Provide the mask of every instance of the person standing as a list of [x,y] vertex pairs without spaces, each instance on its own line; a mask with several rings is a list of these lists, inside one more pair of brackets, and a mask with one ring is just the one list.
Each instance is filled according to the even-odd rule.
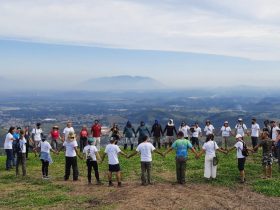
[[22,167],[22,176],[26,176],[26,152],[27,148],[26,146],[27,142],[24,136],[25,135],[25,131],[24,130],[20,130],[20,136],[18,140],[16,140],[16,151],[17,155],[16,168],[16,176],[20,175],[19,174],[19,165],[23,166]]
[[278,159],[278,170],[280,173],[280,129],[278,129],[277,132],[277,137],[275,143],[277,151]]
[[229,122],[227,121],[225,121],[224,124],[221,129],[222,137],[224,140],[225,149],[229,148],[228,147],[228,142],[229,138],[232,134],[231,131],[232,131],[229,125]]
[[67,135],[68,138],[64,141],[63,146],[65,149],[65,173],[64,180],[66,181],[70,180],[69,179],[72,167],[73,173],[73,181],[78,181],[79,171],[78,172],[77,155],[81,160],[82,158],[78,152],[78,144],[76,140],[76,136],[75,133],[71,132]]
[[15,127],[10,127],[8,132],[5,138],[4,144],[4,148],[6,153],[7,158],[6,159],[6,170],[8,170],[12,169],[13,155],[13,143],[15,140],[13,136],[13,135],[15,131]]
[[149,137],[147,136],[144,137],[144,142],[143,142],[139,145],[138,146],[135,152],[128,156],[128,158],[132,157],[138,153],[142,154],[141,155],[141,177],[142,185],[145,186],[149,184],[150,185],[152,185],[153,184],[151,180],[152,161],[152,152],[154,152],[163,156],[163,154],[157,150],[156,149],[149,141]]
[[215,135],[212,134],[208,135],[206,141],[203,146],[202,149],[202,150],[197,156],[198,159],[204,152],[205,154],[204,175],[204,177],[208,180],[212,179],[216,179],[217,169],[217,164],[214,163],[214,158],[216,158],[216,151],[223,152],[221,153],[227,154],[227,152],[219,148],[217,144],[214,140],[214,136]]
[[88,172],[88,183],[89,185],[92,184],[92,177],[91,172],[92,174],[92,168],[94,169],[96,181],[97,181],[97,184],[101,184],[99,176],[98,165],[98,164],[97,160],[101,161],[100,155],[99,155],[97,147],[94,144],[94,140],[93,138],[89,138],[88,141],[88,145],[84,147],[83,152],[84,155],[86,159],[86,161]]
[[25,126],[25,132],[24,136],[26,140],[26,158],[28,161],[29,150],[31,146],[30,147],[31,136],[30,131],[30,127],[29,126]]
[[38,146],[38,145],[42,139],[41,140],[42,133],[43,135],[43,130],[41,128],[41,123],[37,123],[35,128],[33,128],[32,133],[32,139],[34,144],[34,148],[37,148]]
[[238,134],[242,136],[242,139],[244,139],[245,135],[247,132],[247,127],[244,123],[242,118],[240,118],[239,117],[238,122],[235,127],[236,131],[236,135],[238,135]]
[[99,120],[95,120],[95,121],[91,129],[91,133],[94,140],[94,143],[98,150],[99,151],[100,151],[101,145],[102,126],[100,124]]
[[88,138],[89,134],[86,126],[84,125],[81,130],[80,133],[80,152],[82,153],[84,148],[86,147],[88,140]]
[[62,140],[64,143],[67,139],[68,141],[68,135],[71,133],[75,133],[75,131],[73,127],[72,126],[72,122],[68,122],[66,127],[64,128],[62,138]]
[[121,154],[126,157],[127,157],[127,154],[126,154],[120,150],[119,146],[117,145],[116,144],[117,139],[116,138],[112,138],[111,137],[110,142],[107,146],[106,145],[105,152],[102,158],[102,162],[103,162],[106,155],[108,156],[108,162],[109,166],[108,179],[110,188],[112,186],[113,186],[112,178],[112,174],[115,173],[116,173],[116,178],[118,183],[118,187],[121,187],[121,170],[119,162],[118,155]]
[[161,136],[165,135],[163,133],[162,127],[159,123],[158,120],[155,120],[155,122],[153,126],[152,127],[151,133],[153,136],[153,145],[156,149],[156,144],[160,150],[161,146]]
[[172,147],[167,150],[164,154],[164,156],[166,155],[174,149],[175,151],[176,149],[176,165],[177,183],[180,184],[185,184],[186,180],[185,181],[186,166],[186,162],[188,158],[188,150],[191,149],[191,150],[196,156],[198,155],[196,151],[193,147],[189,140],[184,139],[184,135],[183,132],[179,132],[178,134],[178,138],[172,145]]
[[178,131],[182,131],[184,134],[184,138],[188,140],[189,138],[190,127],[183,121],[182,121],[181,125],[178,130]]
[[17,128],[14,133],[13,136],[15,141],[13,141],[13,166],[16,166],[17,162],[17,144],[20,138],[20,135],[21,127],[17,127]]
[[256,118],[252,118],[252,122],[251,133],[252,147],[254,148],[258,145],[258,141],[260,129],[259,123],[258,125]]
[[138,145],[142,143],[144,141],[144,137],[147,136],[151,137],[151,134],[148,128],[145,124],[146,123],[142,121],[141,120],[140,125],[137,130],[136,132],[136,136],[139,132],[138,141]]
[[125,151],[127,148],[129,142],[131,149],[131,151],[132,151],[134,147],[134,138],[136,135],[136,134],[135,130],[130,121],[128,121],[123,131],[123,134],[125,138],[124,149]]
[[195,149],[196,149],[200,150],[199,137],[202,138],[202,130],[199,126],[198,122],[196,122],[195,125],[194,125],[190,128],[191,134],[191,142]]
[[120,141],[120,135],[121,137],[120,132],[120,131],[118,126],[115,122],[110,130],[111,134],[111,138],[114,138],[116,140],[115,143],[118,144],[119,139]]
[[165,134],[166,131],[165,147],[167,149],[168,146],[171,147],[173,142],[174,142],[174,135],[178,136],[177,135],[177,132],[173,119],[170,119],[167,124],[163,132]]
[[[277,122],[273,120],[269,123],[271,124],[271,129],[269,137],[275,142],[277,138],[278,133],[277,131],[279,128],[276,123]],[[278,155],[276,150],[276,146],[274,143],[273,150],[273,156],[276,160],[278,157]]]
[[205,125],[206,123],[204,130],[206,137],[209,135],[213,134],[214,136],[214,131],[215,129],[213,125],[212,125],[210,120],[206,120],[206,121]]
[[50,133],[51,141],[51,145],[53,149],[57,151],[58,149],[58,140],[61,139],[60,133],[59,131],[59,127],[57,126],[53,126],[53,127]]

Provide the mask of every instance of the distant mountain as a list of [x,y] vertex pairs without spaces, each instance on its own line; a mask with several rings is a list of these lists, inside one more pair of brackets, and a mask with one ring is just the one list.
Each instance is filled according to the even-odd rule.
[[84,82],[84,83],[80,84],[81,89],[85,89],[89,91],[101,91],[118,90],[122,91],[131,90],[140,90],[138,91],[145,90],[157,90],[166,88],[165,85],[154,79],[149,77],[133,76],[122,75],[122,76],[103,77],[91,79]]

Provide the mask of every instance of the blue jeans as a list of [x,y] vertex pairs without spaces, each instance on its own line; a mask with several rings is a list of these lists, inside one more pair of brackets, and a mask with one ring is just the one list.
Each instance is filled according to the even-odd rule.
[[8,170],[12,168],[13,158],[14,160],[13,155],[13,149],[5,149],[6,155],[7,155],[6,164],[6,170]]

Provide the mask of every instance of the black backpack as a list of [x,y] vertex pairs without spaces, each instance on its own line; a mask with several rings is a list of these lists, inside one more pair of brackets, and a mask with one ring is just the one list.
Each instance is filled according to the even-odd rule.
[[243,145],[243,147],[242,151],[241,151],[243,156],[245,157],[249,156],[249,152],[247,146],[244,141],[242,141]]
[[20,145],[20,141],[21,140],[17,139],[15,145],[15,152],[18,154],[22,154],[22,149]]

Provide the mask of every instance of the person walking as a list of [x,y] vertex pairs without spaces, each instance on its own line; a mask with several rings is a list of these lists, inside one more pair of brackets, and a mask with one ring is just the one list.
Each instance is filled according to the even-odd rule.
[[95,120],[95,121],[91,129],[91,133],[94,140],[94,143],[98,150],[99,151],[100,151],[101,145],[102,128],[102,127],[99,121],[100,120]]
[[188,157],[188,150],[190,149],[196,156],[198,155],[196,151],[193,147],[189,140],[187,140],[184,138],[184,134],[183,132],[179,132],[178,134],[178,138],[172,145],[172,147],[167,150],[164,154],[164,156],[165,156],[174,149],[175,151],[176,149],[176,167],[177,183],[180,184],[185,184],[186,180],[185,178],[186,168],[186,164]]
[[222,137],[224,141],[225,148],[227,151],[229,138],[232,134],[232,131],[229,125],[229,122],[227,121],[225,121],[224,124],[221,129]]
[[165,134],[166,131],[165,147],[167,150],[167,147],[171,147],[173,142],[174,142],[174,135],[178,136],[177,135],[177,132],[173,119],[170,119],[167,124],[163,132]]
[[211,134],[207,136],[206,141],[203,145],[202,148],[202,150],[197,156],[198,159],[204,152],[205,154],[204,175],[204,176],[207,180],[216,179],[217,171],[217,160],[216,151],[223,152],[221,153],[227,154],[227,152],[219,148],[217,144],[214,140],[214,136],[215,135]]
[[129,142],[131,150],[132,151],[134,147],[134,137],[136,136],[136,132],[130,121],[129,120],[124,128],[123,133],[125,139],[124,146],[124,150],[126,150]]
[[16,143],[16,153],[17,157],[16,166],[16,176],[20,175],[19,174],[19,167],[21,164],[22,168],[22,176],[26,176],[26,155],[27,145],[26,147],[27,142],[24,136],[25,135],[25,131],[23,130],[21,130],[19,139],[15,141]]
[[144,137],[147,136],[151,137],[151,134],[148,128],[145,124],[146,123],[142,121],[141,120],[140,125],[136,131],[136,137],[139,132],[138,141],[138,145],[142,143],[144,141]]
[[258,144],[258,140],[260,131],[260,127],[258,123],[257,122],[256,118],[252,118],[251,134],[252,147],[255,148]]
[[80,133],[80,152],[82,153],[84,148],[85,148],[88,142],[88,138],[89,134],[86,126],[84,125],[81,130]]
[[158,120],[155,120],[155,122],[153,126],[152,127],[151,133],[153,137],[153,145],[156,149],[156,145],[160,150],[161,146],[161,138],[164,134],[163,133],[162,126],[160,125]]
[[13,136],[13,135],[15,131],[15,127],[10,127],[8,133],[6,135],[4,143],[4,147],[6,154],[6,170],[8,170],[12,169],[13,155],[13,143],[15,140]]
[[92,168],[94,169],[96,181],[97,181],[97,184],[101,184],[100,177],[99,179],[98,162],[96,161],[101,161],[100,155],[99,155],[97,147],[94,144],[94,140],[93,138],[89,138],[88,141],[88,145],[84,147],[83,152],[85,159],[86,157],[86,161],[88,172],[88,184],[91,185],[92,183],[92,177],[91,172],[92,174]]
[[139,153],[141,154],[141,177],[142,185],[144,186],[151,185],[153,184],[151,180],[152,162],[152,152],[154,152],[162,156],[164,155],[154,147],[149,141],[149,137],[147,136],[144,137],[144,142],[143,142],[140,144],[138,146],[135,152],[128,156],[128,158],[130,158]]

